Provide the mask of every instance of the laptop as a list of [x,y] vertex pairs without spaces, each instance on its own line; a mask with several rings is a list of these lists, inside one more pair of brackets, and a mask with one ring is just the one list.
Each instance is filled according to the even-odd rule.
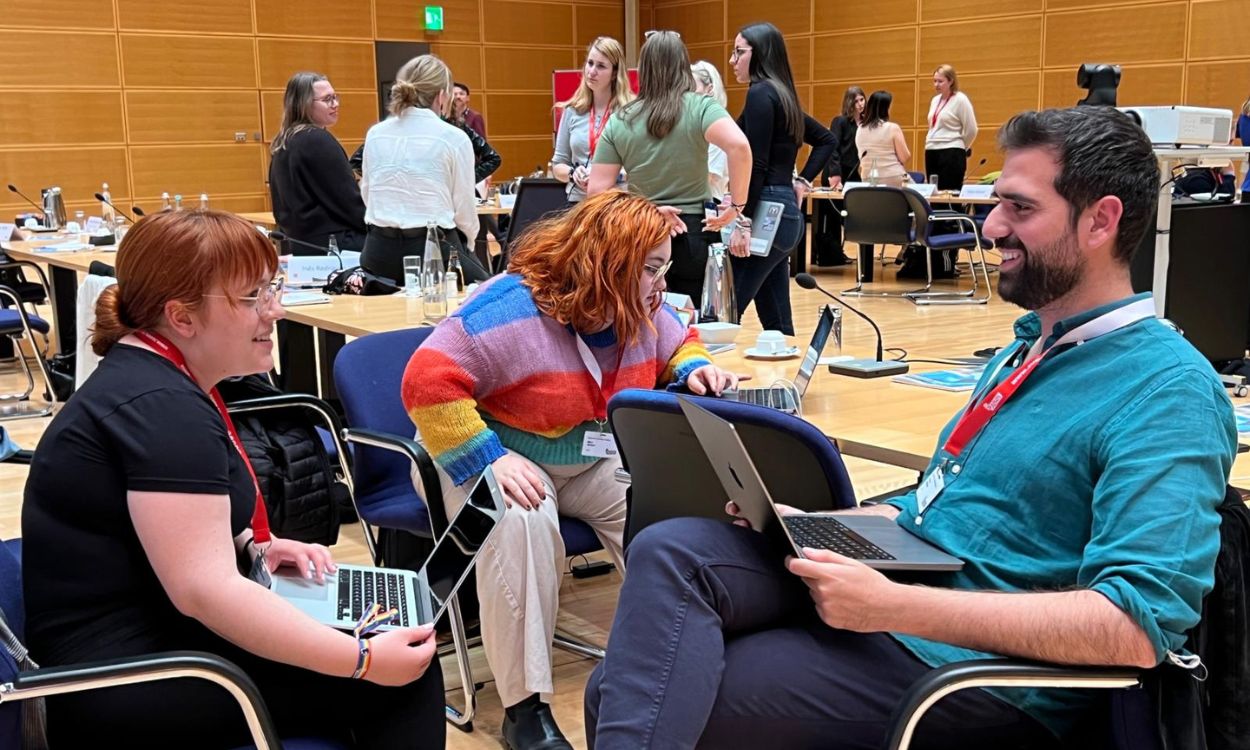
[[963,562],[905,530],[892,519],[877,515],[857,514],[822,515],[814,514],[783,516],[778,512],[771,497],[733,424],[700,407],[688,398],[679,396],[680,405],[725,491],[754,529],[761,531],[801,558],[803,547],[831,550],[880,570],[939,571],[955,571],[963,568]]
[[816,370],[818,362],[834,327],[835,316],[831,308],[827,305],[822,308],[821,315],[795,379],[793,388],[788,385],[753,388],[740,388],[735,391],[726,391],[721,397],[730,400],[766,406],[791,414],[795,414]]
[[281,567],[271,575],[271,589],[317,621],[341,630],[352,631],[363,613],[375,603],[381,605],[383,611],[393,608],[397,610],[396,616],[378,630],[415,626],[436,622],[472,568],[478,555],[495,530],[505,511],[505,502],[489,466],[470,492],[467,500],[451,521],[446,532],[440,537],[425,564],[419,572],[344,564],[338,564],[336,573],[326,574],[324,583],[304,578],[291,567]]

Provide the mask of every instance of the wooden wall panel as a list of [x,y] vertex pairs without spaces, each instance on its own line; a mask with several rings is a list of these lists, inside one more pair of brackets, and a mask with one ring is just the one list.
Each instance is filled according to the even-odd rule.
[[[814,37],[817,49],[847,50],[848,54],[817,54],[814,59],[814,80],[843,80],[865,78],[886,78],[915,75],[916,26],[898,29],[880,30]],[[871,49],[880,53],[871,55],[854,54],[849,50]]]
[[438,5],[444,8],[445,29],[440,32],[428,32],[424,30],[423,8],[427,3],[423,0],[373,0],[378,39],[441,42],[468,42],[477,43],[481,41],[481,30],[479,22],[479,0],[439,0]]
[[[1184,66],[1179,64],[1143,66],[1125,66],[1117,95],[1118,103],[1124,106],[1173,104],[1183,101],[1197,102],[1185,98],[1183,82]],[[1043,73],[1042,107],[1063,107],[1072,106],[1087,94],[1075,84],[1076,75],[1074,70],[1050,70]]]
[[284,89],[291,74],[304,69],[326,74],[337,90],[373,90],[375,86],[373,43],[329,40],[259,38],[258,42],[260,89]]
[[[263,158],[264,145],[257,143],[220,145],[134,146],[131,151],[135,195],[142,199],[158,196],[163,192],[184,195],[184,207],[193,195],[196,200],[203,191],[211,196],[221,194],[246,194],[259,192],[264,183]],[[170,164],[178,164],[176,172],[170,172]]]
[[1144,5],[1136,8],[1130,13],[1120,9],[1103,9],[1050,15],[1046,17],[1046,47],[1044,60],[1047,67],[1078,65],[1085,62],[1106,62],[1127,63],[1184,60],[1185,35],[1179,32],[1185,28],[1187,13],[1186,3],[1179,2],[1165,5]]
[[826,125],[830,124],[834,118],[840,114],[843,95],[850,85],[860,85],[868,95],[877,90],[887,90],[895,97],[891,106],[891,119],[905,127],[912,125],[923,117],[923,113],[917,114],[916,100],[917,80],[913,78],[904,79],[862,79],[854,81],[834,82],[814,85],[813,109],[810,113]]
[[[796,83],[803,83],[812,81],[812,55],[813,37],[797,37],[787,41],[787,51]],[[732,74],[732,69],[728,67],[727,61],[725,66]]]
[[1236,115],[1250,91],[1250,59],[1216,63],[1189,64],[1185,97],[1184,101],[1191,104],[1203,106],[1216,106],[1232,109]]
[[484,40],[488,43],[505,43],[533,45],[576,45],[573,23],[573,8],[569,5],[562,5],[492,0],[489,13],[484,18]]
[[371,0],[254,0],[257,26],[257,33],[267,35],[281,35],[319,37],[351,37],[372,39]]
[[776,0],[727,0],[727,29],[728,39],[732,40],[740,28],[756,22],[767,21],[778,27],[787,38],[791,36],[812,33],[812,23],[810,6],[803,2],[788,2]]
[[[984,130],[987,125],[996,126],[1005,122],[1013,115],[1021,111],[1036,108],[1040,96],[1041,80],[1040,71],[1031,71],[989,74],[960,75],[960,88],[971,100],[980,104],[974,105],[979,127]],[[934,93],[926,78],[918,109],[919,126],[926,124],[922,121],[927,117],[928,107]]]
[[[575,8],[575,43],[580,47],[586,48],[598,36],[609,36],[624,43],[625,33],[624,6],[579,4]],[[650,28],[650,25],[639,28],[640,33]]]
[[153,2],[149,0],[117,0],[120,29],[125,30],[203,32],[214,32],[244,34],[253,34],[252,0],[213,0],[211,10],[197,2]]
[[553,142],[550,137],[535,137],[533,138],[515,138],[492,140],[492,146],[501,154],[501,166],[492,178],[496,182],[513,179],[518,176],[526,176],[533,172],[535,168],[545,169],[554,152]]
[[726,86],[736,85],[731,68],[728,62],[730,51],[729,46],[723,43],[715,43],[702,45],[688,45],[688,54],[692,63],[702,60],[712,63],[721,75]]
[[[1007,69],[1035,69],[1041,66],[1042,16],[1026,16],[1016,18],[992,19],[946,24],[921,26],[916,74],[929,76],[939,64],[952,64],[959,73],[995,72]],[[1010,55],[1004,55],[1003,50],[1010,50]]]
[[[0,150],[0,174],[5,175],[6,182],[11,182],[28,195],[37,199],[41,187],[60,186],[67,202],[92,200],[93,192],[100,190],[102,182],[109,182],[111,194],[120,199],[131,194],[126,166],[126,149],[121,146],[95,148]],[[28,206],[15,195],[6,190],[0,200],[0,207]]]
[[[482,47],[478,45],[456,44],[433,44],[430,51],[444,61],[450,67],[454,79],[469,86],[472,94],[476,95],[485,85],[485,79],[483,74]],[[380,71],[378,76],[384,80],[389,80],[389,73]]]
[[121,38],[124,83],[127,87],[182,88],[257,88],[253,40],[249,37],[226,37],[123,34]]
[[895,27],[905,25],[914,25],[917,20],[917,5],[922,0],[856,0],[849,2],[815,2],[814,31],[819,32],[836,32],[878,27]]
[[20,95],[20,106],[0,106],[0,143],[9,146],[51,145],[65,143],[86,144],[125,143],[121,96],[118,91],[91,91],[26,92]]
[[1192,5],[1189,33],[1189,60],[1236,57],[1246,54],[1245,31],[1247,18],[1250,18],[1250,0],[1221,0],[1217,2],[1197,2]]
[[732,41],[736,32],[736,27],[732,32],[725,27],[723,0],[711,0],[707,2],[679,5],[665,5],[657,3],[654,13],[654,28],[660,30],[677,30],[682,34],[683,40],[687,45],[713,42]]
[[553,70],[575,69],[580,67],[581,55],[571,48],[504,47],[500,46],[485,48],[485,87],[490,90],[524,90],[551,91]]
[[68,29],[72,28],[111,29],[115,27],[112,0],[58,0],[52,3],[45,0],[7,0],[3,3],[4,25],[41,29]]
[[945,21],[960,21],[978,17],[1033,14],[1042,12],[1044,8],[1044,0],[1012,0],[1008,3],[1001,0],[920,0],[920,23],[929,23]]
[[116,51],[115,33],[39,32],[23,30],[19,32],[5,34],[4,44],[0,44],[0,87],[117,87],[119,83],[119,69]]
[[255,132],[260,131],[260,116],[257,92],[248,90],[234,91],[126,91],[126,104],[130,127],[130,141],[139,144],[213,142],[225,144],[233,143],[235,132],[245,132],[249,141]]

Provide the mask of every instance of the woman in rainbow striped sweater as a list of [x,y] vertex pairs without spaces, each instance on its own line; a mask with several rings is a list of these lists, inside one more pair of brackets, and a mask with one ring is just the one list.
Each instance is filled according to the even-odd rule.
[[490,465],[507,496],[509,511],[476,565],[483,643],[506,712],[503,734],[510,747],[560,748],[565,741],[544,700],[552,693],[551,652],[564,554],[557,514],[579,518],[591,525],[621,570],[625,510],[624,487],[613,479],[620,462],[605,421],[607,400],[619,390],[685,383],[693,393],[720,392],[737,384],[737,377],[713,365],[695,330],[684,328],[672,309],[660,303],[671,253],[668,225],[656,207],[645,199],[614,191],[590,198],[560,217],[533,226],[518,243],[507,274],[491,279],[439,326],[411,358],[404,377],[402,400],[439,469],[449,515],[464,502],[467,484]]

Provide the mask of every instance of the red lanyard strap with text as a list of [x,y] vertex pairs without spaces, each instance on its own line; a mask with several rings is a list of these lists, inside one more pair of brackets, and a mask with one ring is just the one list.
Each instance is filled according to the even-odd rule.
[[597,389],[594,406],[595,420],[602,425],[607,419],[607,402],[612,394],[615,382],[623,355],[623,348],[619,350],[616,368],[609,377],[605,378],[597,361],[587,345],[579,334],[573,333],[579,353],[586,368],[596,383]]
[[[232,443],[242,459],[252,479],[256,494],[254,510],[251,524],[254,542],[259,545],[268,543],[271,538],[267,511],[255,472],[231,419],[225,404],[215,386],[208,392],[225,424]],[[135,331],[136,337],[174,365],[194,382],[194,378],[180,350],[171,342],[160,334],[146,331]]]
[[590,109],[589,126],[589,155],[592,159],[596,150],[598,141],[606,126],[606,122],[610,114],[611,108],[610,106],[606,108],[604,113],[598,124],[598,128],[596,130],[596,118],[593,104]]
[[1021,366],[1001,383],[992,389],[981,399],[967,408],[952,430],[943,448],[945,452],[957,458],[969,443],[1015,394],[1047,355],[1066,344],[1081,344],[1154,315],[1154,301],[1149,297],[1108,312],[1071,330],[1044,351],[1039,351],[1040,341],[1033,347],[1029,357]]

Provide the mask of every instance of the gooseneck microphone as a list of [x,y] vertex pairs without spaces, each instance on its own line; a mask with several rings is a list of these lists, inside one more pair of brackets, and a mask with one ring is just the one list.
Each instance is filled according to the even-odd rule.
[[44,210],[42,206],[32,200],[24,194],[13,184],[9,183],[7,187],[10,191],[18,195],[28,203],[38,210],[42,214]]
[[97,192],[93,194],[95,198],[105,204],[114,209],[116,217],[120,220],[123,219],[129,221],[128,217],[125,216],[126,213],[113,204],[105,199],[102,193]]
[[334,256],[338,261],[340,270],[343,270],[343,262],[341,253],[334,250],[326,246],[319,245],[290,237],[280,230],[274,230],[269,233],[268,237],[273,240],[280,242],[285,241],[320,251],[325,254]]
[[848,309],[867,322],[873,329],[876,335],[876,360],[861,359],[839,362],[828,365],[830,373],[860,378],[875,378],[905,373],[909,371],[909,365],[905,362],[884,360],[883,338],[880,328],[870,317],[820,286],[814,277],[807,273],[801,273],[796,276],[796,281],[801,288],[819,291]]

